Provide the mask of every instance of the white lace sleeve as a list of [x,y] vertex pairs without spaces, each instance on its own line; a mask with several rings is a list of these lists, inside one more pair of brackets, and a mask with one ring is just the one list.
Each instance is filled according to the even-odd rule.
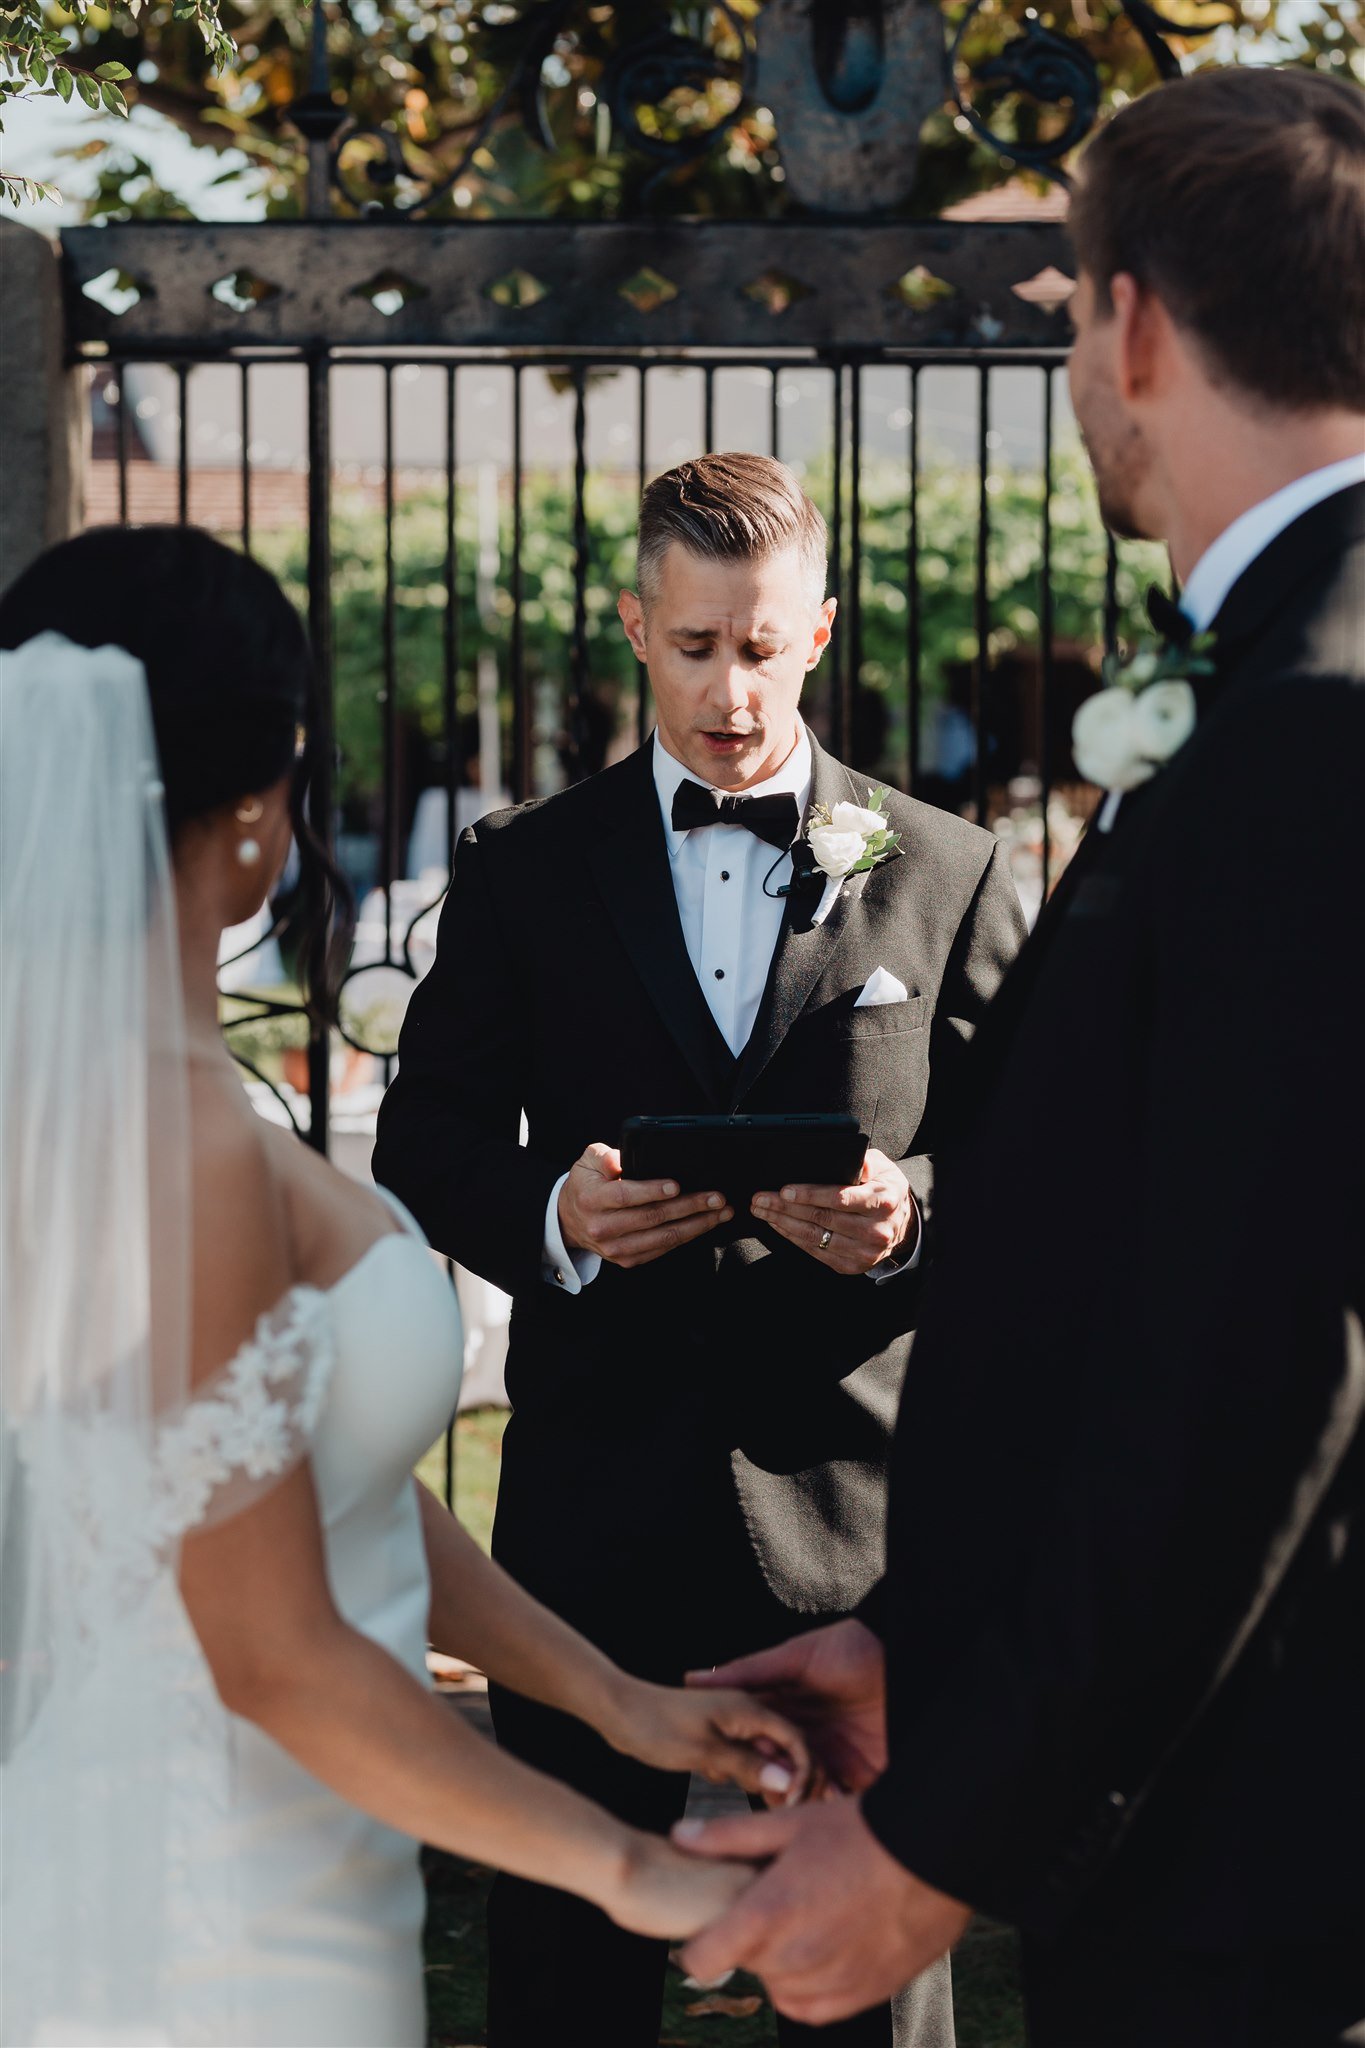
[[335,1343],[327,1294],[300,1285],[260,1319],[252,1337],[217,1375],[202,1384],[182,1409],[161,1424],[156,1437],[153,1492],[157,1542],[166,1543],[246,1509],[309,1453],[334,1365]]

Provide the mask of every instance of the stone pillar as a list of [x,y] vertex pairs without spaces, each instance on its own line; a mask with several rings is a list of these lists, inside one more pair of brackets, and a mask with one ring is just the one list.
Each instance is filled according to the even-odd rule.
[[46,236],[16,222],[0,218],[0,463],[0,590],[7,586],[42,548],[76,531],[81,524],[84,466],[87,434],[86,371],[67,368],[57,243]]

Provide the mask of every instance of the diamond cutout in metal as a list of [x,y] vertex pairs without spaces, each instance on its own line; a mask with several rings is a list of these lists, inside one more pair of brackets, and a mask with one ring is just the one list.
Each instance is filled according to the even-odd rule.
[[1014,293],[1025,302],[1037,305],[1047,312],[1054,312],[1068,301],[1076,289],[1076,282],[1054,266],[1048,266],[1034,276],[1011,287]]
[[518,310],[525,310],[537,304],[549,295],[549,288],[525,269],[516,269],[490,283],[486,295],[497,305]]
[[154,296],[154,288],[147,282],[118,267],[111,267],[82,286],[82,293],[117,319],[125,314],[143,298]]
[[678,287],[657,271],[647,266],[639,270],[619,287],[619,294],[640,314],[649,314],[678,296]]
[[891,288],[892,293],[914,312],[927,311],[936,304],[955,295],[955,287],[935,275],[921,264],[904,274]]
[[385,269],[367,281],[353,288],[351,295],[367,299],[378,313],[390,319],[401,312],[408,303],[425,298],[428,294],[426,288],[415,283],[393,269]]
[[239,314],[247,314],[266,301],[279,295],[281,288],[246,269],[240,269],[215,281],[209,288],[210,296],[220,304]]
[[789,274],[774,268],[766,271],[743,288],[744,295],[755,301],[774,316],[782,315],[793,305],[813,295],[813,289]]

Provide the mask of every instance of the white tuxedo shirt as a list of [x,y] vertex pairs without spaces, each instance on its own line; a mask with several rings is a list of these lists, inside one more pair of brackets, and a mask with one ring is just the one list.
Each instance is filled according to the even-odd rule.
[[[740,825],[720,824],[678,832],[672,825],[673,797],[691,772],[668,752],[657,730],[653,742],[653,770],[687,955],[717,1026],[734,1056],[741,1054],[754,1028],[782,925],[786,900],[776,893],[792,876],[792,860]],[[567,1174],[553,1186],[546,1211],[542,1272],[547,1283],[573,1295],[598,1276],[602,1262],[598,1254],[566,1247],[559,1225],[558,1202]],[[804,818],[812,783],[811,745],[804,724],[799,720],[796,746],[774,775],[744,791],[745,797],[790,793]],[[869,1276],[881,1281],[918,1265],[922,1239],[917,1230],[914,1255],[908,1260],[891,1259]]]

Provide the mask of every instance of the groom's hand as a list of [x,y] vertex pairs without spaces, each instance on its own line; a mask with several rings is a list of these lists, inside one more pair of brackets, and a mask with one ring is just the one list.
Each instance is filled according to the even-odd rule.
[[686,1945],[681,1958],[689,1974],[706,1984],[741,1966],[761,1977],[781,2014],[810,2025],[825,2025],[887,2000],[953,1946],[970,1922],[971,1908],[925,1884],[894,1859],[867,1827],[855,1799],[841,1798],[786,1811],[678,1824],[672,1839],[692,1853],[753,1861],[773,1858],[762,1875],[716,1920]]
[[851,1618],[795,1637],[775,1647],[705,1671],[689,1672],[686,1681],[691,1688],[743,1688],[795,1723],[805,1734],[816,1762],[831,1782],[846,1791],[862,1791],[886,1768],[885,1661],[881,1640],[860,1621]]
[[598,1254],[606,1262],[627,1269],[650,1262],[730,1221],[734,1213],[718,1191],[680,1195],[677,1183],[669,1181],[633,1181],[623,1178],[620,1152],[603,1144],[593,1142],[571,1169],[558,1200],[558,1219],[566,1247]]
[[895,1253],[912,1254],[920,1227],[917,1208],[908,1181],[898,1164],[876,1149],[867,1151],[859,1183],[845,1187],[787,1185],[779,1192],[757,1193],[752,1204],[753,1213],[776,1232],[837,1273],[863,1275]]

